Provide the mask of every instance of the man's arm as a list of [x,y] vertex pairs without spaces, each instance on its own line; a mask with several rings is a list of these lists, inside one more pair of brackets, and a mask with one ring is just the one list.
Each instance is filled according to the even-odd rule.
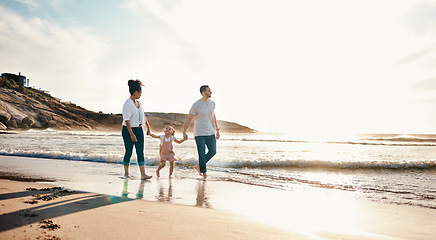
[[145,122],[145,125],[147,129],[146,133],[148,136],[151,131],[150,125],[148,121],[148,119],[145,114],[146,113],[143,113],[143,117]]
[[194,117],[194,115],[190,114],[189,113],[187,120],[185,121],[183,133],[183,138],[184,140],[188,140],[188,136],[186,132],[189,127],[191,124],[192,120]]
[[220,130],[217,124],[217,122],[215,114],[214,115],[214,123],[216,131],[216,139],[219,139],[220,138],[220,134],[219,130]]

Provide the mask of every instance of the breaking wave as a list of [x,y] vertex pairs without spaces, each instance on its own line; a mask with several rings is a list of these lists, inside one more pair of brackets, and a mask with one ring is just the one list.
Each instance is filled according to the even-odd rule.
[[[346,162],[337,162],[318,160],[240,160],[224,161],[219,159],[215,159],[207,164],[212,167],[226,169],[273,169],[306,170],[385,170],[405,170],[436,170],[436,164],[435,160],[407,162],[384,162],[368,161]],[[103,163],[115,163],[122,164],[122,158],[113,156],[90,156],[49,153],[37,153],[15,152],[0,152],[0,155],[9,156],[40,158],[75,161],[83,161]],[[182,167],[190,168],[194,166],[198,163],[196,159],[181,159],[175,163],[177,167]],[[154,166],[159,165],[159,158],[145,158],[145,165],[150,166]],[[132,164],[136,164],[136,160],[132,160]]]

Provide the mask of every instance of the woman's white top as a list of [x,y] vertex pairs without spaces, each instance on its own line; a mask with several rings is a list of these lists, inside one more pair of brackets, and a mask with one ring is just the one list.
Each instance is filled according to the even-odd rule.
[[122,117],[123,115],[123,121],[121,125],[126,126],[125,120],[130,120],[131,127],[139,127],[140,125],[144,125],[146,118],[143,110],[142,105],[138,100],[139,106],[139,108],[136,107],[132,99],[128,98],[125,102],[123,106]]

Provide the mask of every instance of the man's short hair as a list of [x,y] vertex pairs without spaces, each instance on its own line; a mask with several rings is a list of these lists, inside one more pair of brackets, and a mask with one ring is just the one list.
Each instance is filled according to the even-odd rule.
[[204,85],[200,87],[200,93],[203,94],[201,93],[206,92],[206,89],[210,87],[208,85]]

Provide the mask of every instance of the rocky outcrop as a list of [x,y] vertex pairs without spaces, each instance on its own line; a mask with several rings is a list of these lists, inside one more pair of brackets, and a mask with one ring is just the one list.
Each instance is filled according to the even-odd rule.
[[[121,130],[122,118],[121,114],[108,114],[98,113],[87,110],[72,103],[67,103],[53,97],[45,91],[38,90],[30,88],[19,88],[7,80],[0,78],[0,130],[27,129],[31,128],[42,129],[50,128],[58,130]],[[160,131],[168,125],[172,126],[178,131],[182,131],[187,114],[173,113],[158,113],[154,112],[146,114],[153,131]],[[247,133],[255,132],[255,130],[249,128],[238,124],[224,121],[219,121],[220,130],[224,132]]]
[[[166,126],[170,125],[174,127],[176,131],[183,131],[184,124],[188,116],[187,114],[175,113],[168,113],[150,112],[146,112],[146,115],[150,123],[152,130],[158,131],[163,130]],[[221,132],[225,132],[232,133],[253,133],[257,131],[239,124],[225,121],[218,120],[218,124]],[[188,130],[192,131],[193,123]]]
[[7,128],[1,121],[0,124],[0,130],[7,130]]
[[98,122],[91,119],[87,119],[85,116],[88,111],[84,109],[77,110],[78,108],[70,104],[61,102],[61,101],[52,97],[44,92],[36,90],[28,90],[28,92],[19,92],[13,89],[0,88],[0,121],[6,125],[8,129],[15,129],[20,128],[24,129],[33,128],[38,128],[42,129],[47,128],[62,129],[66,130],[71,129],[98,129]]

